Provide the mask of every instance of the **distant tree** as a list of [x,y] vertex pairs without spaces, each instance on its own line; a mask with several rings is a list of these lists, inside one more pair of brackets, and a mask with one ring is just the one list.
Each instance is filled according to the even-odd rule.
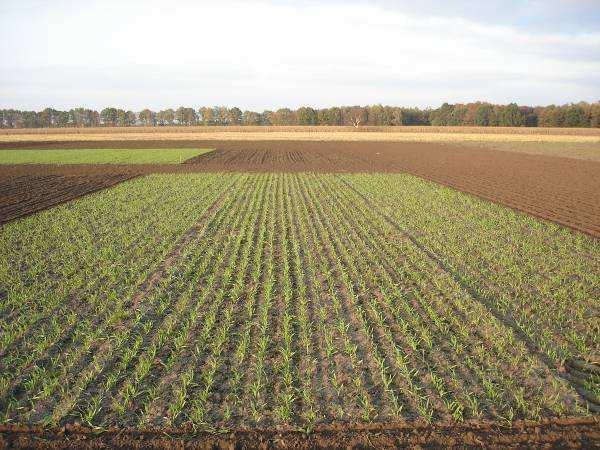
[[524,122],[524,118],[519,108],[515,103],[511,103],[511,104],[504,106],[501,111],[500,117],[500,121],[499,125],[509,127],[516,127],[523,126]]
[[519,108],[523,121],[522,125],[528,127],[534,127],[538,126],[538,118],[534,108],[527,106],[520,106]]
[[143,125],[148,126],[154,126],[156,123],[156,113],[152,111],[149,109],[145,109],[141,111],[140,111],[138,115],[140,120]]
[[69,113],[66,111],[58,111],[57,119],[57,123],[59,127],[67,127],[69,124]]
[[342,109],[339,107],[330,107],[332,108],[327,108],[316,110],[317,114],[317,125],[341,125],[343,121],[342,114]]
[[330,124],[330,120],[329,109],[321,109],[317,110],[317,124],[320,125],[328,125]]
[[135,113],[134,112],[129,110],[129,111],[126,112],[127,119],[127,126],[133,126],[135,125],[137,121],[137,117]]
[[345,118],[344,122],[357,128],[362,124],[367,123],[368,119],[368,109],[360,106],[353,106],[346,109],[345,114],[344,113]]
[[271,123],[274,125],[296,125],[296,114],[288,108],[281,108],[274,112],[271,118]]
[[75,108],[68,111],[45,108],[39,112],[10,109],[0,109],[0,128],[61,127],[128,126],[140,123],[148,126],[177,124],[194,125],[199,122],[205,125],[315,125],[352,125],[356,127],[367,124],[380,126],[397,125],[466,125],[489,126],[600,127],[600,102],[591,103],[583,102],[561,105],[535,106],[519,106],[514,103],[503,105],[475,102],[463,104],[445,104],[435,109],[403,108],[379,104],[368,106],[347,106],[316,109],[305,105],[297,110],[281,108],[274,112],[266,110],[261,113],[248,110],[243,112],[237,107],[228,108],[224,106],[210,108],[204,107],[196,110],[182,106],[176,110],[168,109],[155,113],[148,109],[140,112],[139,117],[131,111],[109,107],[99,113],[93,109]]
[[235,107],[233,107],[227,111],[227,124],[230,125],[241,125],[242,121],[242,112],[239,108]]
[[469,125],[468,120],[468,116],[469,110],[467,106],[463,104],[455,104],[452,109],[449,120],[448,125],[455,126],[465,125]]
[[113,107],[103,109],[100,113],[101,121],[104,126],[115,126],[117,122],[117,109]]
[[447,103],[444,103],[441,107],[431,112],[431,125],[436,126],[443,126],[451,124],[454,106]]
[[165,110],[161,110],[156,113],[156,121],[157,125],[161,126],[172,125],[172,124],[174,120],[174,111],[171,109],[167,109]]
[[163,120],[166,125],[173,125],[173,124],[175,120],[175,111],[171,108],[169,108],[162,111],[162,116]]
[[179,125],[186,125],[186,108],[182,106],[175,111],[175,120],[177,121]]
[[491,118],[493,114],[493,110],[491,105],[486,103],[480,103],[477,107],[475,114],[474,121],[474,125],[479,126],[490,126]]
[[214,122],[214,117],[213,108],[209,107],[201,107],[199,110],[199,118],[203,126],[204,125],[212,125]]
[[97,111],[93,110],[86,110],[87,112],[91,128],[92,127],[96,127],[100,126],[101,122],[100,114]]
[[566,107],[565,113],[564,126],[569,127],[583,127],[588,126],[587,120],[586,116],[585,111],[581,105],[571,104]]
[[596,128],[600,127],[600,102],[596,102],[596,103],[590,105],[590,116],[589,123],[590,127],[592,127]]
[[328,112],[328,125],[342,125],[343,121],[342,112],[341,108],[337,107],[332,107],[327,110]]
[[12,109],[4,109],[2,115],[2,123],[4,128],[18,128],[18,123],[20,119],[21,115],[21,111],[16,110]]
[[556,126],[555,121],[557,117],[555,113],[556,108],[555,104],[543,107],[536,107],[535,110],[537,115],[538,121],[538,125],[542,127],[551,127]]
[[299,125],[316,125],[318,118],[316,110],[310,107],[300,107],[297,112],[297,119]]
[[482,103],[478,102],[475,102],[477,103],[468,103],[464,105],[465,111],[463,118],[463,124],[471,126],[475,125],[475,119],[476,113],[480,104]]
[[229,111],[227,107],[225,106],[217,106],[213,108],[213,121],[215,125],[220,125],[224,126],[228,124],[229,122]]
[[392,125],[393,118],[390,111],[385,108],[380,104],[378,105],[373,105],[368,108],[367,121],[367,125],[382,126]]
[[129,119],[128,115],[126,111],[122,109],[117,109],[117,118],[116,122],[117,126],[121,127],[125,127],[130,126]]
[[551,110],[551,123],[553,123],[554,124],[550,126],[559,127],[564,127],[566,119],[565,108],[560,107],[556,107]]
[[423,111],[419,109],[415,108],[401,108],[401,124],[410,126],[419,125],[430,125],[428,111]]
[[83,113],[84,109],[82,108],[74,108],[69,111],[69,123],[74,127],[79,127],[88,126],[85,122],[84,114]]
[[257,113],[258,112],[250,111],[247,110],[243,112],[242,117],[242,121],[243,125],[260,125],[261,123],[261,114]]
[[41,126],[40,120],[38,114],[34,111],[23,111],[21,117],[21,121],[20,128],[37,128]]
[[269,126],[274,124],[272,120],[274,115],[274,112],[269,110],[265,110],[260,114],[261,118],[261,125]]
[[391,112],[392,118],[392,125],[399,126],[403,125],[403,113],[402,109],[398,107],[394,107]]
[[42,127],[56,127],[58,124],[58,111],[52,108],[46,108],[38,114],[39,125]]
[[175,115],[175,120],[181,125],[187,125],[185,126],[195,125],[197,122],[197,115],[194,109],[181,106],[176,110]]
[[96,111],[88,109],[80,108],[76,108],[68,111],[69,119],[69,123],[76,127],[92,127],[100,125],[100,114]]

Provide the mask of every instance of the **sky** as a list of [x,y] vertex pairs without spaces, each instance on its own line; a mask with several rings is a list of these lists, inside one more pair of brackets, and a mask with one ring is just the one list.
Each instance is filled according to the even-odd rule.
[[447,103],[478,101],[540,105],[600,100],[600,8],[597,0],[581,0],[393,1],[218,1],[92,0],[80,1],[0,0],[0,108],[30,109],[115,106],[130,109],[225,105],[255,110],[274,109],[282,107],[385,104],[399,106],[435,107]]

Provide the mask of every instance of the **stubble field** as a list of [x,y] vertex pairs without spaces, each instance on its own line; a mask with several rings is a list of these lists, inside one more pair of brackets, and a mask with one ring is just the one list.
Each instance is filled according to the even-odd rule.
[[[503,206],[502,185],[525,206],[568,218],[567,203],[589,206],[594,202],[595,166],[569,159],[496,153],[492,162],[472,157],[495,151],[451,147],[312,144],[290,142],[286,148],[256,143],[217,144],[215,151],[175,166],[42,166],[5,166],[1,173],[8,186],[19,192],[18,176],[49,177],[55,183],[74,174],[123,172],[137,177],[110,188],[3,225],[0,231],[0,392],[1,442],[16,446],[190,446],[217,445],[310,447],[314,446],[477,445],[481,443],[502,448],[551,445],[592,447],[600,438],[597,416],[600,406],[600,304],[600,242],[594,235],[599,216],[591,210],[583,233],[561,225]],[[531,181],[510,182],[525,173],[538,177],[541,192],[553,178],[565,193],[551,210],[530,187]],[[441,175],[457,188],[479,178],[492,187],[476,197],[429,180]],[[580,174],[577,184],[561,184],[556,173]],[[494,191],[494,202],[479,198]],[[496,176],[490,167],[505,167]]]

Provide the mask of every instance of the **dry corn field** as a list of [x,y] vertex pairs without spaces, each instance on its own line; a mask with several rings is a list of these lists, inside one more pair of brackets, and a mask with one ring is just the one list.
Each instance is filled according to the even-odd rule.
[[[586,234],[406,173],[375,172],[363,153],[246,150],[251,171],[219,170],[210,164],[240,165],[241,152],[218,150],[171,169],[185,173],[153,174],[150,168],[128,169],[124,178],[135,178],[2,225],[0,237],[0,442],[12,446],[172,446],[286,444],[294,448],[346,446],[477,445],[478,440],[494,447],[597,445],[600,402],[600,241],[593,233]],[[4,170],[23,185],[24,172],[57,185],[77,168],[13,166]],[[82,167],[78,185],[92,174],[115,173],[115,167]],[[322,159],[309,171],[311,155]],[[326,170],[346,164],[350,172]]]
[[598,150],[600,145],[600,130],[593,128],[535,128],[513,127],[470,127],[466,126],[454,127],[416,126],[366,126],[358,128],[343,126],[194,126],[145,127],[66,128],[14,129],[0,131],[0,144],[65,142],[82,141],[90,142],[123,141],[143,141],[166,140],[176,141],[199,140],[244,140],[253,141],[260,140],[352,142],[406,142],[459,143],[470,142],[482,144],[509,143],[541,144],[546,143],[587,144]]
[[209,133],[272,133],[276,132],[321,133],[351,132],[357,134],[377,132],[394,133],[474,134],[488,135],[501,134],[524,135],[547,135],[600,136],[600,129],[596,128],[522,127],[497,127],[463,126],[381,126],[362,125],[358,127],[321,125],[317,126],[251,126],[247,125],[239,126],[232,125],[222,126],[184,126],[170,125],[168,126],[96,127],[75,128],[71,127],[61,128],[42,128],[0,129],[0,134],[13,138],[18,135],[66,135],[77,134],[81,135],[94,134],[130,134],[147,133],[154,134]]
[[[246,139],[250,141],[263,140],[305,141],[392,142],[433,142],[437,143],[454,142],[555,142],[600,144],[600,136],[592,135],[538,135],[516,134],[492,134],[488,135],[476,133],[402,133],[368,132],[361,133],[353,132],[289,132],[284,131],[266,132],[249,132],[243,133],[227,131],[221,132],[185,133],[120,133],[116,132],[107,134],[103,133],[83,135],[83,139],[90,142],[96,141],[119,140],[154,140],[158,139],[171,140],[233,140]],[[0,134],[0,142],[44,142],[59,141],[63,142],[78,141],[82,140],[82,134],[59,134],[55,135],[35,134],[20,134],[11,136],[7,139]]]

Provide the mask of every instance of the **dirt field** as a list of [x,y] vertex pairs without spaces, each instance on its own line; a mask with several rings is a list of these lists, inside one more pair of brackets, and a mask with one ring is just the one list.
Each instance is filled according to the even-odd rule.
[[0,173],[0,224],[8,222],[13,220],[79,197],[89,193],[103,189],[136,176],[135,174],[125,171],[115,171],[111,172],[88,170],[81,172],[75,172],[60,174],[28,174],[26,170],[22,174],[12,173]]
[[600,143],[551,142],[465,142],[463,145],[496,151],[500,151],[559,157],[595,161],[600,161]]
[[132,430],[115,429],[102,432],[83,427],[73,426],[54,430],[32,427],[0,426],[0,448],[152,448],[156,449],[185,448],[207,449],[216,448],[286,448],[290,449],[327,448],[396,448],[400,447],[421,448],[487,448],[498,449],[535,448],[597,448],[600,437],[600,427],[597,418],[544,420],[540,422],[522,421],[509,428],[494,422],[467,423],[461,426],[438,424],[434,426],[421,424],[385,424],[348,426],[341,429],[337,427],[321,427],[308,434],[295,430],[239,430],[219,435],[191,430],[174,429]]
[[587,233],[600,237],[600,162],[559,157],[500,151],[452,144],[369,142],[258,141],[148,141],[67,142],[2,144],[0,148],[78,148],[85,147],[138,148],[168,148],[174,145],[185,147],[215,147],[218,151],[195,158],[180,166],[140,165],[133,169],[129,166],[7,166],[0,168],[0,178],[17,174],[72,174],[97,171],[118,172],[135,170],[138,174],[159,172],[234,171],[261,172],[273,171],[356,172],[408,172],[422,177]]

